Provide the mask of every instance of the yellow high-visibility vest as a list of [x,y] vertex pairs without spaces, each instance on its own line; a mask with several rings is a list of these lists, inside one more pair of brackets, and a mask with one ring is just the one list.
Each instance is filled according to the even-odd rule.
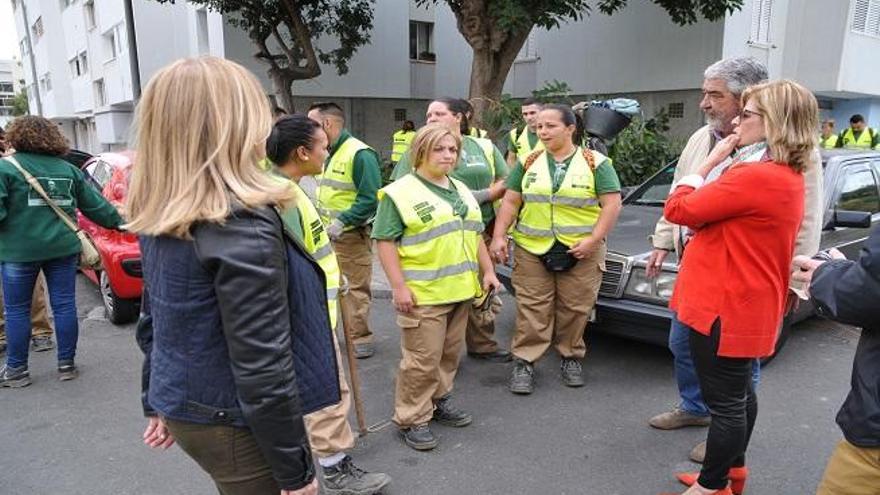
[[842,139],[844,148],[855,149],[871,149],[874,132],[870,127],[866,127],[859,136],[858,140],[856,140],[855,135],[852,128],[847,128],[841,135],[840,139]]
[[516,149],[510,151],[514,151],[520,163],[525,163],[526,158],[533,152],[535,151],[544,149],[543,143],[539,139],[533,148],[530,146],[528,135],[528,126],[524,126],[521,131],[516,128],[511,129],[510,133],[511,141],[516,145]]
[[408,131],[398,130],[393,135],[393,140],[391,160],[394,163],[398,162],[403,155],[408,149],[415,135],[415,131]]
[[487,138],[488,134],[486,130],[474,127],[471,127],[468,132],[468,136],[479,138]]
[[407,174],[379,191],[380,200],[386,194],[394,202],[405,226],[403,234],[398,243],[398,253],[406,284],[413,293],[418,305],[438,305],[462,301],[476,297],[482,292],[479,278],[478,245],[483,224],[479,205],[465,184],[455,179],[450,178],[463,202],[468,209],[464,218],[457,216],[449,203],[433,192],[414,174]]
[[[325,166],[324,172],[316,177],[318,184],[316,193],[318,209],[323,222],[327,225],[344,212],[351,208],[355,201],[357,194],[357,189],[353,180],[353,166],[356,153],[361,150],[372,149],[368,145],[353,137],[348,137],[336,151]],[[357,226],[346,226],[346,230],[353,230]]]
[[836,147],[838,140],[838,135],[832,134],[826,138],[823,138],[820,134],[819,141],[820,147],[824,149],[833,149]]
[[[542,152],[523,175],[521,195],[523,203],[519,213],[517,222],[512,233],[513,238],[518,245],[532,254],[539,255],[545,254],[553,245],[556,240],[569,247],[590,235],[601,211],[595,187],[595,176],[583,155],[583,148],[579,147],[575,153],[558,190],[553,193],[553,180],[549,170],[548,152]],[[594,163],[601,163],[607,159],[604,155],[592,150],[586,152],[593,153]]]

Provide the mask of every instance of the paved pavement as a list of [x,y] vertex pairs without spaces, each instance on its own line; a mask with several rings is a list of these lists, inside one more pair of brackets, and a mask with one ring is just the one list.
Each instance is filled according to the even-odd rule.
[[[456,384],[456,403],[474,413],[475,424],[463,429],[437,427],[442,445],[431,453],[419,453],[404,447],[387,421],[391,414],[394,377],[399,357],[399,341],[388,299],[375,301],[371,317],[379,349],[373,358],[359,362],[368,419],[377,430],[361,439],[353,455],[360,466],[390,473],[395,481],[388,495],[453,494],[542,494],[633,495],[679,490],[671,473],[697,467],[686,460],[689,449],[706,435],[702,428],[666,433],[648,428],[646,418],[673,405],[676,395],[670,354],[664,349],[597,334],[589,336],[590,352],[585,368],[589,383],[582,389],[566,389],[558,379],[558,358],[552,354],[538,364],[538,389],[533,396],[517,397],[505,391],[508,366],[478,362],[465,357]],[[139,403],[140,354],[133,339],[133,326],[115,327],[104,320],[96,288],[80,279],[78,299],[82,320],[79,357],[81,377],[69,383],[56,381],[52,353],[32,354],[33,386],[19,390],[0,390],[0,460],[0,494],[216,494],[206,476],[177,447],[165,453],[152,452],[139,442],[144,425]],[[760,414],[748,458],[754,473],[749,494],[813,494],[828,456],[841,435],[832,419],[846,393],[857,331],[814,319],[799,326],[781,355],[766,369],[759,394]],[[507,343],[514,318],[512,301],[507,294],[499,325],[501,340]]]

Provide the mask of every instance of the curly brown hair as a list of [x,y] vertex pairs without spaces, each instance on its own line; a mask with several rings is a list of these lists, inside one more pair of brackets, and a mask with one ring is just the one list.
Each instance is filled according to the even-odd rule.
[[68,142],[55,123],[45,118],[37,116],[23,116],[17,118],[11,123],[6,132],[7,142],[18,152],[31,153],[55,156],[61,156],[67,154],[69,150]]

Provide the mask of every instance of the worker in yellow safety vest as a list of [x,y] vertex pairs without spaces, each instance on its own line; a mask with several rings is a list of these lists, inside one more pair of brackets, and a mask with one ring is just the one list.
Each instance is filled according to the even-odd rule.
[[392,164],[396,164],[405,153],[409,147],[412,140],[415,135],[415,128],[414,123],[410,120],[406,120],[403,124],[401,129],[397,131],[393,134],[391,160]]
[[[268,159],[277,166],[270,171],[273,175],[288,183],[296,192],[295,205],[282,210],[282,217],[285,227],[305,248],[321,267],[326,277],[327,297],[331,326],[335,331],[337,320],[337,299],[342,278],[336,256],[317,210],[298,183],[302,177],[320,174],[328,154],[329,139],[318,123],[300,114],[281,117],[274,125],[266,144]],[[334,332],[333,340],[339,365],[340,402],[304,417],[312,450],[322,467],[325,489],[333,492],[369,495],[380,491],[392,481],[385,473],[369,473],[355,466],[345,452],[355,446],[355,438],[347,418],[351,407],[351,394],[343,370],[338,341]]]
[[397,376],[393,419],[407,445],[417,450],[432,450],[438,442],[428,425],[431,420],[448,426],[463,427],[473,422],[470,414],[451,405],[451,394],[463,344],[468,315],[476,297],[500,288],[488,250],[479,237],[483,227],[481,210],[477,200],[465,184],[449,176],[458,159],[462,139],[448,127],[440,124],[428,124],[417,132],[410,151],[415,173],[406,174],[380,191],[380,203],[371,237],[376,238],[379,257],[392,288],[397,323],[401,328],[401,359]]
[[507,154],[507,162],[511,167],[518,161],[523,164],[526,158],[533,152],[543,148],[543,143],[539,140],[535,130],[538,114],[541,109],[541,103],[535,99],[529,98],[523,101],[521,105],[521,115],[525,123],[522,128],[514,127],[510,132],[508,137]]
[[841,133],[836,144],[836,148],[861,149],[878,149],[878,136],[874,129],[867,126],[864,117],[859,114],[855,114],[850,119],[850,126]]
[[516,326],[511,348],[515,360],[508,386],[514,394],[531,394],[534,387],[534,364],[554,344],[562,358],[561,371],[563,383],[571,387],[584,386],[581,362],[586,352],[584,332],[596,301],[605,267],[605,239],[615,224],[621,208],[620,182],[609,159],[600,153],[578,146],[582,141],[580,119],[567,105],[547,105],[539,112],[536,131],[547,149],[535,151],[513,169],[507,180],[507,190],[495,224],[490,251],[499,262],[506,263],[508,259],[508,228],[514,224],[512,234],[515,245],[512,281],[516,293],[517,311]]
[[[459,148],[459,158],[449,175],[453,178],[462,182],[470,189],[480,206],[483,225],[483,242],[488,245],[495,217],[495,208],[494,203],[504,195],[504,180],[508,171],[502,155],[490,140],[467,136],[465,132],[470,127],[466,112],[467,106],[465,100],[450,98],[439,98],[429,104],[426,114],[426,119],[429,124],[443,124],[462,142]],[[483,317],[483,312],[475,309],[469,313],[466,335],[466,346],[468,355],[474,358],[498,362],[511,361],[510,353],[506,350],[500,349],[495,338],[495,325],[492,319]],[[412,171],[412,154],[407,154],[398,163],[391,175],[393,180],[406,176]]]
[[369,227],[378,203],[376,194],[381,184],[381,176],[378,157],[375,151],[366,144],[354,137],[346,130],[344,113],[340,105],[330,102],[312,104],[307,115],[320,124],[327,134],[330,142],[330,156],[325,164],[323,173],[317,177],[316,205],[338,258],[340,267],[349,284],[349,291],[339,296],[343,325],[348,329],[354,341],[355,356],[359,359],[369,358],[374,352],[373,335],[369,327],[369,312],[371,300],[372,255]]
[[834,131],[835,120],[831,119],[823,120],[821,127],[821,132],[819,142],[821,149],[832,149],[836,147],[838,140],[838,136]]

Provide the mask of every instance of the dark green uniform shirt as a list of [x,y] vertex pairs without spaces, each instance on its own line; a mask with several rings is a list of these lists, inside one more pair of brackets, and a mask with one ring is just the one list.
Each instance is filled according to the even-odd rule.
[[[30,262],[47,260],[81,253],[81,243],[76,235],[46,203],[40,194],[33,189],[14,165],[6,160],[0,160],[0,262]],[[82,171],[58,157],[18,152],[14,155],[23,167],[37,179],[50,198],[75,221],[77,208],[89,219],[106,228],[115,228],[124,222],[118,212],[86,179]]]
[[[594,172],[596,194],[599,195],[609,193],[619,192],[621,188],[620,182],[615,170],[612,165],[610,159],[606,159],[597,166]],[[522,193],[522,180],[525,172],[522,164],[517,161],[506,182],[507,189]],[[557,192],[565,175],[556,173],[557,168],[554,160],[549,156],[548,165],[551,178],[553,178],[553,191]],[[560,164],[561,168],[566,171],[574,156],[573,154]],[[580,147],[577,152],[581,152]]]
[[[354,202],[348,210],[340,214],[338,218],[345,226],[360,226],[365,224],[374,216],[377,206],[377,192],[382,183],[378,157],[374,150],[360,150],[355,155],[353,165],[353,181],[357,190],[357,194]],[[331,147],[329,161],[344,141],[352,136],[347,130],[343,130],[337,140]]]
[[[383,240],[398,240],[403,234],[405,225],[397,207],[391,198],[386,195],[380,202],[371,235],[372,239]],[[448,189],[439,186],[423,178],[417,174],[413,174],[430,190],[452,206],[455,215],[463,218],[467,212],[467,206],[461,199],[454,184],[450,182]]]
[[[478,143],[466,135],[462,140],[462,150],[458,161],[450,176],[461,181],[473,191],[479,200],[480,192],[488,188],[497,180],[507,176],[508,170],[505,160],[498,149],[493,146],[494,160],[494,175],[491,173],[487,159],[482,149]],[[407,152],[395,166],[391,177],[394,181],[411,171],[410,156]],[[491,201],[486,201],[481,204],[481,211],[484,225],[488,225],[495,217],[495,212]]]

